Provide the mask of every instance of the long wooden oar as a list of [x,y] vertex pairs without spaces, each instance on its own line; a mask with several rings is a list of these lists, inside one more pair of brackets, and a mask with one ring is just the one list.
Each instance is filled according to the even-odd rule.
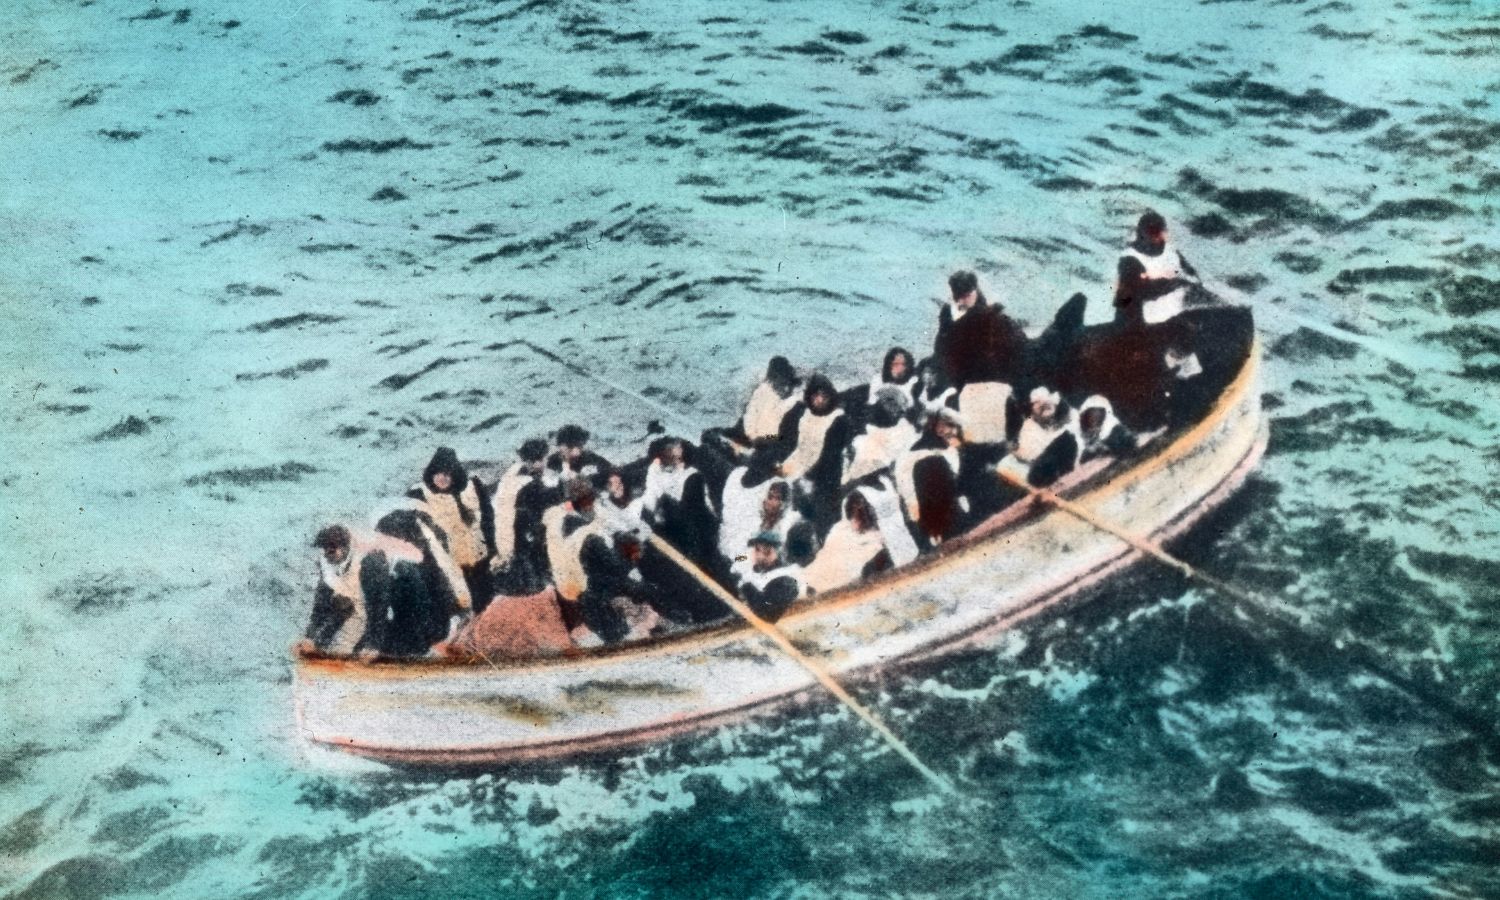
[[888,745],[931,783],[945,793],[954,794],[953,786],[927,765],[887,726],[870,710],[850,695],[825,667],[795,647],[785,633],[758,615],[669,543],[653,533],[648,542],[723,602],[759,632],[768,638],[784,653],[813,675],[826,689],[874,730]]
[[1133,548],[1163,563],[1187,576],[1243,603],[1252,610],[1264,611],[1264,620],[1280,627],[1285,635],[1305,641],[1313,641],[1320,651],[1332,650],[1416,700],[1441,713],[1500,752],[1500,728],[1489,717],[1461,705],[1444,695],[1432,691],[1396,669],[1378,652],[1360,643],[1325,633],[1313,628],[1311,616],[1281,601],[1252,593],[1208,574],[1164,550],[1159,543],[1140,536],[1078,504],[1061,497],[1051,490],[1035,487],[1008,471],[995,469],[1001,480],[1026,492],[1036,499],[1118,538]]

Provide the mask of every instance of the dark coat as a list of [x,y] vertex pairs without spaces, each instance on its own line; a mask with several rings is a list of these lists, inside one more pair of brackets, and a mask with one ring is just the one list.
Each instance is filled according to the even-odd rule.
[[940,314],[938,334],[934,345],[933,358],[949,384],[960,390],[969,383],[984,382],[1001,382],[1014,385],[1022,373],[1027,345],[1026,335],[1018,325],[997,307],[982,299],[955,323],[951,306],[945,304]]
[[[355,650],[381,650],[386,629],[388,601],[392,581],[388,559],[381,551],[367,553],[361,562],[359,584],[366,611],[366,630],[356,644]],[[306,637],[321,649],[326,648],[343,625],[354,612],[354,607],[349,599],[338,595],[320,578],[316,590]]]
[[795,578],[789,574],[771,578],[761,589],[748,582],[742,582],[739,586],[739,595],[757,616],[769,622],[775,622],[783,615],[797,599],[799,594],[799,585]]
[[387,596],[384,616],[378,616],[374,607],[368,608],[371,622],[380,617],[385,624],[379,650],[390,655],[420,655],[447,635],[450,617],[457,613],[457,596],[438,564],[418,523],[424,524],[441,540],[441,532],[427,513],[403,508],[387,514],[376,523],[376,531],[397,538],[423,550],[424,557],[422,563],[397,562],[392,568],[393,587]]

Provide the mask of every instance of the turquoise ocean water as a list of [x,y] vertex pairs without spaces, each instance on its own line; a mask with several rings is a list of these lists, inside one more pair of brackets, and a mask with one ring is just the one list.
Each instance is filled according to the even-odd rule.
[[[701,3],[277,0],[10,2],[0,13],[0,590],[0,892],[20,897],[1479,897],[1500,895],[1500,775],[1495,754],[1430,708],[1331,658],[1223,614],[1215,597],[1143,567],[1068,615],[1024,627],[996,648],[890,678],[861,692],[965,798],[944,802],[850,716],[828,706],[602,762],[445,779],[309,760],[293,731],[287,649],[306,617],[314,575],[307,539],[326,520],[369,521],[443,443],[472,459],[504,459],[523,438],[581,418],[608,455],[637,454],[650,412],[507,341],[536,340],[705,423],[731,422],[764,359],[777,352],[846,384],[867,378],[891,343],[927,348],[946,273],[965,266],[1034,329],[1076,290],[1105,318],[1115,255],[1144,207],[1165,212],[1185,255],[1261,310],[1270,452],[1235,504],[1180,549],[1205,569],[1308,610],[1320,628],[1369,644],[1412,679],[1494,720],[1500,709],[1500,449],[1500,227],[1500,12],[1493,4],[1435,2]],[[1379,341],[1384,356],[1325,336],[1306,323],[1332,323]]]

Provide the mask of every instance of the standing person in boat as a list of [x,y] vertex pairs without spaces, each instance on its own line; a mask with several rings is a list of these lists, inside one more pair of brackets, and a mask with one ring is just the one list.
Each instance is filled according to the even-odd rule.
[[961,533],[965,524],[967,502],[960,493],[958,477],[962,463],[962,440],[961,421],[956,410],[942,408],[931,415],[921,438],[896,461],[894,468],[895,483],[905,514],[927,547],[931,548]]
[[1117,286],[1115,295],[1116,321],[1121,323],[1154,325],[1170,320],[1183,310],[1188,286],[1198,283],[1197,273],[1169,241],[1167,222],[1159,213],[1149,210],[1138,221],[1134,239],[1119,260],[1117,268]]
[[476,612],[481,612],[493,594],[490,563],[495,541],[494,509],[487,489],[479,479],[471,477],[452,448],[441,447],[435,453],[423,474],[421,483],[409,491],[407,496],[432,518],[444,535],[448,552],[463,572]]
[[575,424],[567,424],[557,430],[556,437],[556,449],[547,459],[545,480],[549,486],[557,486],[578,478],[587,478],[597,488],[601,486],[603,473],[612,468],[608,460],[586,447],[591,435],[587,430]]
[[849,452],[850,458],[842,481],[845,486],[876,478],[889,471],[899,457],[911,449],[919,437],[918,431],[905,416],[912,398],[899,388],[887,386],[880,389],[870,404],[868,418],[863,431],[852,439]]
[[[407,587],[394,569],[397,564],[416,565],[424,558],[420,549],[403,541],[379,535],[355,535],[343,525],[333,525],[320,530],[312,545],[321,551],[318,561],[319,576],[309,628],[298,649],[302,652],[321,652],[338,656],[420,655],[436,640],[423,643],[405,630],[412,624],[403,617],[393,620],[390,613],[403,605],[397,594]],[[438,627],[446,634],[446,619]]]
[[781,422],[778,441],[781,451],[779,475],[797,481],[808,499],[809,517],[822,535],[839,519],[844,452],[852,437],[848,416],[838,406],[838,395],[831,381],[823,374],[814,374],[808,379],[802,402],[789,411]]
[[732,570],[738,594],[756,616],[773,623],[782,617],[792,604],[808,594],[801,567],[786,563],[782,557],[782,537],[775,532],[767,531],[752,536],[748,542],[748,557],[736,562]]
[[560,499],[558,490],[543,484],[544,465],[548,450],[545,440],[534,438],[523,442],[517,453],[517,459],[500,478],[492,499],[495,545],[491,566],[496,593],[516,596],[529,595],[543,589],[550,579],[550,570],[546,560],[545,539],[541,518],[544,511]]
[[1027,344],[1026,335],[1019,325],[1004,313],[1000,305],[990,303],[980,289],[977,276],[972,271],[959,271],[950,276],[949,281],[952,303],[944,305],[939,317],[938,333],[934,344],[933,359],[949,385],[959,392],[974,383],[997,382],[1014,386],[1022,374]]
[[701,439],[702,445],[717,450],[732,459],[746,456],[753,451],[776,441],[782,419],[798,402],[797,388],[801,381],[787,358],[777,355],[769,361],[764,378],[753,390],[742,417],[736,425],[728,429],[714,428],[704,432]]
[[876,572],[904,565],[916,558],[918,551],[901,515],[900,502],[894,488],[862,486],[849,493],[843,504],[844,517],[832,528],[816,557],[804,572],[808,587],[820,594],[854,583]]

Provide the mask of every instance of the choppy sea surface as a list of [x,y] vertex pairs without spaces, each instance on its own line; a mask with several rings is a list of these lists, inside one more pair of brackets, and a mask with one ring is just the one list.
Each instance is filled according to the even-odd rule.
[[[1493,721],[1500,710],[1500,403],[1500,7],[1460,2],[689,3],[288,0],[8,2],[0,15],[0,590],[0,892],[19,897],[1423,897],[1500,897],[1500,758],[1452,720],[1329,654],[1278,640],[1207,592],[1143,566],[1066,615],[1023,627],[997,648],[888,678],[859,691],[963,796],[944,801],[848,714],[827,706],[605,761],[453,779],[310,760],[293,731],[287,649],[304,622],[314,578],[308,536],[331,519],[366,523],[444,443],[471,459],[504,459],[522,439],[582,419],[607,455],[637,454],[653,409],[569,373],[515,341],[533,340],[704,424],[732,421],[757,371],[774,352],[847,383],[867,378],[892,342],[926,350],[947,272],[977,267],[990,293],[1035,330],[1076,290],[1105,318],[1115,256],[1144,207],[1164,212],[1186,257],[1259,309],[1272,444],[1257,474],[1227,511],[1178,549],[1214,574],[1307,610],[1320,630],[1367,645],[1416,682]],[[1326,324],[1370,337],[1365,346],[1327,336]]]

